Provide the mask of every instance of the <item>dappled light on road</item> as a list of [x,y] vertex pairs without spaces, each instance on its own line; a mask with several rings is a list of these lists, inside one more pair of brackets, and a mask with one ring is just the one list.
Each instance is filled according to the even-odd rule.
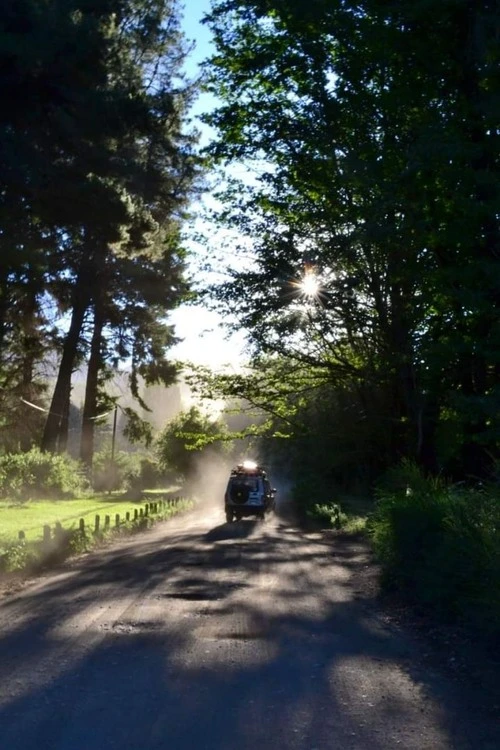
[[365,544],[354,540],[340,544],[320,533],[308,534],[276,517],[265,523],[251,520],[225,525],[218,509],[174,519],[141,535],[72,561],[64,572],[51,575],[0,603],[0,747],[12,750],[82,750],[158,748],[226,750],[338,748],[356,750],[381,750],[401,746],[410,750],[441,750],[468,745],[453,744],[461,732],[456,699],[443,698],[439,681],[419,669],[412,642],[382,623],[371,595],[357,596],[354,588],[369,561]]

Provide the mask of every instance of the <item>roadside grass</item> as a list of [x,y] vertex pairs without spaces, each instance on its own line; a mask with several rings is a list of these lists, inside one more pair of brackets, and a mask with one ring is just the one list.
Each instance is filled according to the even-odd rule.
[[[113,518],[117,514],[124,518],[127,511],[133,513],[134,509],[142,506],[149,498],[149,491],[143,499],[135,501],[128,498],[122,493],[102,494],[63,500],[41,500],[31,501],[21,505],[6,501],[0,501],[0,547],[18,541],[18,531],[23,530],[27,541],[35,541],[42,538],[44,525],[54,525],[57,521],[65,528],[70,530],[77,527],[80,518],[84,518],[86,524],[93,523],[95,515],[109,515]],[[155,491],[154,496],[155,501],[171,495],[171,488],[160,491]]]
[[308,518],[313,522],[318,524],[323,528],[335,529],[353,535],[366,533],[370,514],[373,510],[373,502],[367,497],[341,494],[330,502],[313,504],[306,512]]
[[[89,551],[110,537],[137,532],[192,508],[194,501],[173,495],[171,491],[165,490],[136,502],[115,496],[97,496],[61,501],[35,501],[22,506],[13,506],[5,502],[0,504],[0,526],[2,533],[0,540],[0,573],[25,572],[32,573],[63,561],[72,555]],[[50,538],[42,538],[43,529],[45,525],[50,527]],[[100,516],[100,526],[96,532],[94,525],[96,515]],[[19,541],[18,534],[19,530],[25,531],[25,538]],[[79,521],[82,517],[85,523],[82,531]],[[116,514],[120,515],[118,526],[115,521]],[[109,525],[105,524],[105,516],[109,516]],[[131,517],[126,520],[127,511]],[[24,528],[20,524],[24,520]]]
[[500,509],[498,485],[494,483],[476,488],[450,485],[443,480],[425,477],[417,467],[407,463],[388,473],[378,487],[375,511],[370,520],[369,529],[374,550],[382,568],[382,583],[385,589],[397,592],[441,621],[463,624],[498,638],[500,633]]

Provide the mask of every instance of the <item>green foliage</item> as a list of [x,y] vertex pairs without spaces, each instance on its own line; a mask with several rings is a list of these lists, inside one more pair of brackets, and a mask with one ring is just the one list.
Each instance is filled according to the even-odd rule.
[[[222,105],[207,118],[220,134],[210,150],[214,160],[223,165],[243,162],[254,171],[252,180],[226,182],[219,220],[230,229],[231,255],[241,252],[241,263],[233,263],[227,280],[210,290],[220,310],[230,309],[259,352],[280,354],[290,362],[322,373],[345,400],[354,428],[345,433],[350,454],[361,446],[358,465],[368,465],[372,474],[407,455],[436,473],[444,466],[456,476],[486,476],[499,452],[499,399],[500,236],[497,213],[500,186],[497,135],[499,57],[494,4],[430,3],[330,2],[303,4],[269,0],[217,0],[207,21],[214,34],[216,49],[210,69],[210,84]],[[305,295],[300,283],[305,274],[316,274],[318,287],[316,295]],[[452,456],[438,422],[443,418],[454,431]]]
[[[0,163],[0,446],[10,450],[27,449],[40,438],[40,414],[20,401],[26,399],[40,405],[44,390],[41,366],[51,349],[61,354],[59,372],[40,445],[49,451],[65,451],[72,374],[89,353],[88,384],[83,414],[85,436],[82,458],[91,466],[93,428],[103,373],[126,361],[130,370],[130,388],[134,397],[139,376],[147,383],[172,383],[176,373],[165,354],[176,338],[164,315],[187,296],[181,228],[191,190],[198,179],[201,163],[195,152],[196,133],[190,132],[186,114],[197,87],[184,76],[183,66],[187,50],[180,28],[180,9],[176,0],[104,0],[100,3],[65,0],[56,3],[0,0],[1,30],[0,39],[1,97]],[[64,335],[58,325],[61,312],[70,319]]]
[[123,430],[124,436],[132,443],[144,443],[147,448],[151,445],[153,438],[152,427],[150,423],[143,419],[130,407],[125,407],[124,411],[127,421]]
[[193,406],[187,411],[182,413],[169,423],[157,439],[157,451],[160,468],[166,474],[187,478],[192,474],[200,458],[204,456],[219,454],[227,452],[230,437],[224,422],[220,419],[211,419],[202,413],[199,408]]
[[134,459],[130,461],[124,473],[123,482],[123,486],[126,490],[127,496],[137,498],[142,497],[144,490],[151,490],[160,486],[165,485],[165,478],[164,473],[160,468],[158,461],[155,457],[133,454],[129,457]]
[[330,528],[353,534],[366,532],[367,520],[373,509],[371,500],[357,496],[347,495],[339,491],[335,483],[318,474],[305,474],[299,469],[292,487],[292,497],[300,516],[305,520],[309,520],[323,528]]
[[105,450],[95,454],[93,465],[93,487],[96,492],[124,490],[140,497],[143,489],[152,489],[161,484],[164,476],[157,459],[152,455],[136,452],[117,451],[112,461],[110,450]]
[[58,498],[75,496],[80,494],[88,488],[88,483],[85,477],[80,464],[66,455],[56,455],[45,453],[33,448],[27,453],[9,453],[0,455],[0,496],[21,502],[38,497],[49,497]]
[[151,456],[143,456],[140,461],[140,469],[136,481],[134,477],[130,477],[129,481],[131,485],[138,486],[143,490],[148,489],[153,489],[161,486],[164,479],[164,476],[161,470],[157,459]]
[[347,521],[347,516],[341,510],[341,506],[337,503],[333,502],[328,504],[313,504],[311,509],[308,511],[308,515],[313,519],[318,521],[323,527],[339,529],[345,525]]
[[0,547],[0,571],[11,572],[18,570],[25,570],[33,567],[36,561],[36,554],[32,546],[23,541],[15,544]]
[[407,465],[395,471],[380,485],[376,510],[370,522],[371,534],[376,552],[382,564],[385,584],[394,587],[413,600],[433,610],[436,614],[449,619],[472,622],[486,630],[500,633],[500,539],[497,531],[500,526],[500,506],[497,487],[479,490],[463,489],[432,480],[428,480],[412,466]]
[[118,490],[124,489],[126,485],[126,480],[129,472],[135,468],[135,460],[130,457],[134,455],[120,451],[112,458],[110,450],[103,450],[95,454],[92,467],[92,486],[94,491],[99,492]]

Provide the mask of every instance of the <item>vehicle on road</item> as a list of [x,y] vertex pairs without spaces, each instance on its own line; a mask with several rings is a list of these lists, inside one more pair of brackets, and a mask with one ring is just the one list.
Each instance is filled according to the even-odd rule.
[[244,517],[253,516],[264,520],[266,513],[272,512],[275,507],[275,501],[276,489],[272,487],[263,468],[253,461],[245,461],[234,468],[231,473],[225,494],[225,507],[226,519],[229,523],[235,520],[240,520]]

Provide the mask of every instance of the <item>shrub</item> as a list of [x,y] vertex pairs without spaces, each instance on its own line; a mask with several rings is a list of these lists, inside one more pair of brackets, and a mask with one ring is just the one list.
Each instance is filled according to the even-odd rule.
[[365,533],[368,514],[372,512],[373,501],[365,497],[351,496],[340,492],[332,485],[332,481],[322,476],[317,472],[303,477],[295,482],[292,491],[292,496],[301,519],[310,519],[323,528],[333,528],[351,534]]
[[127,473],[126,478],[128,489],[133,492],[141,492],[146,489],[153,489],[159,486],[164,477],[156,460],[148,456],[141,456],[139,463],[133,470]]
[[[432,607],[437,614],[447,619],[472,621],[485,630],[500,631],[500,509],[497,488],[475,490],[446,486],[443,482],[427,479],[414,467],[401,467],[381,482],[377,492],[378,499],[375,512],[370,525],[375,550],[382,564],[384,583],[397,589],[425,606]],[[406,482],[394,482],[398,478],[406,478]]]
[[130,477],[139,472],[140,460],[139,454],[120,451],[115,454],[113,459],[110,451],[102,451],[94,454],[93,467],[92,486],[95,491],[99,492],[115,490],[122,490],[127,488]]
[[343,513],[339,504],[334,502],[330,503],[314,504],[308,512],[308,516],[318,521],[323,527],[339,529],[343,527],[347,521],[347,517],[345,513]]
[[129,490],[133,493],[140,493],[145,489],[151,489],[157,486],[163,476],[158,467],[158,462],[150,456],[139,452],[129,453],[121,451],[116,454],[112,461],[110,451],[103,451],[95,454],[93,465],[93,478],[92,483],[94,490],[100,492],[114,490]]
[[75,496],[84,492],[89,486],[80,463],[66,455],[61,455],[42,452],[34,447],[27,453],[9,453],[0,456],[0,495],[13,500],[22,501],[44,497],[58,498]]

